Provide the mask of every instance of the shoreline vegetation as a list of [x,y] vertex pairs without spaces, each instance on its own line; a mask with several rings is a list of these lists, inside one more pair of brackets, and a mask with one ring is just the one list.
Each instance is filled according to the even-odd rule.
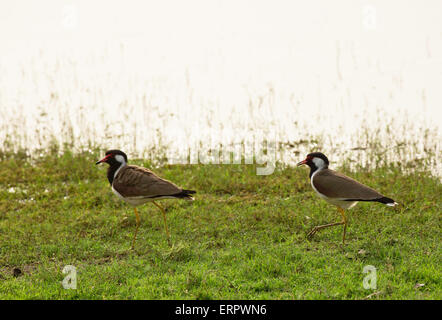
[[[197,191],[196,200],[191,203],[164,200],[172,243],[172,247],[167,244],[162,218],[154,206],[147,204],[139,208],[141,222],[135,249],[130,251],[130,240],[135,230],[135,217],[130,207],[113,196],[106,178],[106,168],[98,168],[94,164],[104,152],[98,148],[91,148],[87,151],[73,152],[66,145],[63,151],[54,146],[31,157],[26,151],[0,151],[0,299],[441,299],[441,202],[442,186],[439,178],[432,176],[429,166],[421,161],[382,163],[374,169],[366,167],[350,168],[349,162],[335,163],[333,167],[396,200],[401,205],[394,209],[379,204],[361,203],[347,213],[349,221],[346,245],[341,244],[342,229],[338,227],[322,231],[309,241],[306,236],[313,226],[338,221],[340,217],[335,208],[316,196],[310,186],[307,169],[278,164],[272,175],[256,176],[257,164],[203,165],[168,165],[159,157],[150,161],[133,159],[131,163],[153,168],[160,176]],[[66,265],[76,266],[77,274],[77,290],[65,290],[61,284],[65,276],[62,271]],[[377,274],[377,289],[363,289],[364,267],[368,265],[375,266]]]

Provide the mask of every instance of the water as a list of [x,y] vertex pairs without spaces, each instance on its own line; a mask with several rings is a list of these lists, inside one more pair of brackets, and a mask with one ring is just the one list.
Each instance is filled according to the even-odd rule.
[[368,167],[384,162],[424,160],[438,176],[442,177],[441,153],[442,85],[442,3],[438,1],[417,2],[382,1],[314,1],[310,3],[290,1],[201,1],[129,2],[123,6],[116,2],[83,2],[43,1],[36,4],[19,1],[13,4],[0,4],[0,113],[0,141],[11,143],[15,149],[40,150],[54,141],[72,143],[77,150],[90,144],[125,150],[131,157],[150,157],[164,152],[170,162],[178,162],[198,148],[215,150],[247,141],[258,145],[263,141],[277,142],[277,160],[290,164],[300,161],[310,151],[324,151],[335,164],[345,158]]

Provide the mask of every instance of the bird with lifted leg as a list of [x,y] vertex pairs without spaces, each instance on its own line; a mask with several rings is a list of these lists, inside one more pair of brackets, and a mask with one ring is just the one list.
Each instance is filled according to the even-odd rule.
[[297,166],[306,165],[310,167],[310,175],[311,186],[319,196],[328,202],[336,206],[342,217],[342,221],[318,226],[314,227],[308,234],[307,237],[311,237],[318,231],[325,228],[340,225],[344,225],[342,242],[345,243],[347,224],[347,219],[344,211],[354,206],[360,201],[373,202],[377,202],[385,204],[389,206],[395,206],[399,204],[392,199],[384,196],[380,193],[369,187],[362,184],[351,178],[328,168],[329,164],[328,158],[322,153],[318,152],[314,152],[307,155],[306,159],[298,163]]

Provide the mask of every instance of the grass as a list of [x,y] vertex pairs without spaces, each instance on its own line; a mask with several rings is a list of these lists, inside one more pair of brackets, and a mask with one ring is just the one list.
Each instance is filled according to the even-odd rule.
[[[423,170],[405,174],[398,164],[367,171],[362,168],[353,174],[342,168],[344,172],[393,198],[403,205],[395,209],[380,204],[362,203],[348,211],[349,225],[346,245],[341,244],[342,226],[322,230],[310,241],[305,236],[313,226],[340,220],[337,210],[315,195],[309,184],[307,168],[279,168],[270,176],[256,176],[254,165],[185,165],[165,166],[155,169],[158,174],[186,188],[198,190],[195,202],[164,200],[173,246],[167,244],[161,213],[151,203],[138,208],[142,219],[135,250],[129,250],[136,223],[133,209],[119,200],[111,191],[106,178],[106,166],[93,165],[100,155],[96,152],[71,153],[65,151],[61,156],[50,152],[35,160],[28,160],[24,154],[8,155],[3,152],[0,167],[0,299],[365,299],[441,299],[441,182]],[[77,290],[64,290],[61,283],[65,276],[62,272],[65,265],[74,265],[77,270]],[[377,268],[377,289],[363,289],[363,267],[371,264]],[[21,269],[21,276],[12,275],[15,268]],[[150,166],[147,162],[131,161],[139,165]]]

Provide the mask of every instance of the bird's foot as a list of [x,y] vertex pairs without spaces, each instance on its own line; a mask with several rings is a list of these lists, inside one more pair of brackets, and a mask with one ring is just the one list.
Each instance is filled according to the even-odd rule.
[[318,227],[314,227],[307,235],[307,238],[311,238],[315,233],[316,235],[316,233],[319,229]]

